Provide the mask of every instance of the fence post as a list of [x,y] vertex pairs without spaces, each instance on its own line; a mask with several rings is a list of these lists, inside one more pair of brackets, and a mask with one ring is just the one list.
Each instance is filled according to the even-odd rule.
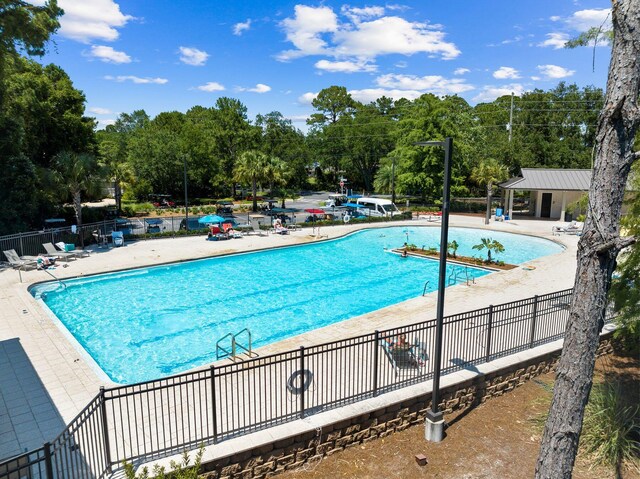
[[375,339],[374,348],[373,361],[374,365],[373,374],[373,397],[377,396],[378,384],[378,355],[379,335],[379,331],[375,329]]
[[21,253],[20,254],[21,256],[25,255],[23,243],[23,237],[21,234],[19,238],[20,242],[20,249]]
[[211,383],[212,408],[212,418],[213,436],[213,440],[214,444],[218,442],[217,427],[217,416],[216,412],[217,408],[216,396],[215,383],[215,365],[210,365]]
[[45,465],[46,479],[54,479],[52,461],[51,451],[51,447],[49,442],[44,442],[44,453]]
[[105,390],[104,386],[101,386],[99,395],[100,399],[100,404],[101,414],[103,429],[103,435],[104,451],[105,459],[107,466],[107,470],[110,474],[112,472],[111,463],[109,436],[107,420],[106,402],[105,395]]
[[[306,392],[304,387],[302,386],[300,396],[300,417],[303,419],[305,416],[305,394]],[[305,350],[304,346],[300,346],[300,363],[299,368],[301,377],[304,377],[305,363],[305,356],[304,352]]]
[[530,333],[530,348],[534,347],[535,336],[537,317],[538,299],[538,295],[535,295],[534,298],[533,310],[532,317]]
[[490,304],[489,309],[489,314],[488,323],[487,336],[486,351],[485,362],[489,362],[490,360],[491,348],[492,332],[493,314],[493,310],[494,306]]

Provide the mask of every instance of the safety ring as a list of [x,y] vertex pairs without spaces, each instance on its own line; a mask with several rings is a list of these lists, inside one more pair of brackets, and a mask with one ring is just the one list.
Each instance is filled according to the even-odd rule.
[[345,214],[343,218],[343,221],[345,224],[350,222],[351,216],[347,214]]
[[[287,389],[293,394],[298,395],[307,390],[311,384],[313,380],[313,374],[310,370],[307,369],[303,370],[298,370],[292,373],[287,382]],[[302,377],[302,385],[296,385],[299,377]]]
[[527,265],[522,267],[524,268],[522,269],[529,270],[527,271],[535,270],[536,268],[536,267],[531,265]]

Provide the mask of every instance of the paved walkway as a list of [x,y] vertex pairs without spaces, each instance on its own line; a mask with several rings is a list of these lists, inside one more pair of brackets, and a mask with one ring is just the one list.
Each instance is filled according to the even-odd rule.
[[[52,439],[97,393],[101,385],[111,385],[69,338],[68,333],[57,326],[27,291],[28,284],[51,279],[45,271],[23,271],[21,284],[17,270],[0,271],[0,459],[43,445],[44,441]],[[473,286],[460,285],[447,288],[445,314],[451,314],[573,287],[577,236],[550,236],[554,222],[520,219],[509,222],[491,223],[487,229],[542,236],[561,242],[567,247],[563,252],[530,262],[534,270],[516,269],[492,274],[476,280]],[[222,254],[317,241],[309,235],[309,229],[287,235],[251,236],[223,242],[205,242],[202,236],[134,242],[116,249],[95,249],[91,257],[70,262],[68,267],[58,267],[53,274],[63,278],[211,256]],[[374,330],[400,326],[434,318],[436,295],[432,294],[411,300],[261,348],[257,352],[262,355],[349,337]],[[482,218],[453,215],[449,225],[485,228]],[[321,228],[321,234],[333,238],[359,228],[352,225]],[[412,225],[439,226],[424,220],[406,222]],[[369,227],[383,227],[387,224],[376,224]]]

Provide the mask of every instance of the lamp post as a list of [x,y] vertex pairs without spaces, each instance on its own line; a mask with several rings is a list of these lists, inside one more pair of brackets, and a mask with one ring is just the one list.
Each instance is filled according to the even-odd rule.
[[185,210],[185,230],[189,232],[188,213],[188,193],[187,170],[187,164],[186,160],[188,155],[184,153],[183,158],[184,183]]
[[443,440],[444,426],[443,413],[439,411],[440,393],[441,358],[442,352],[444,299],[445,293],[446,265],[448,234],[451,167],[451,159],[453,151],[453,141],[450,136],[441,141],[430,141],[413,143],[417,146],[440,146],[444,148],[445,157],[444,162],[443,197],[439,268],[436,325],[436,339],[434,357],[434,373],[431,410],[427,411],[425,429],[425,439],[434,442],[439,442]]

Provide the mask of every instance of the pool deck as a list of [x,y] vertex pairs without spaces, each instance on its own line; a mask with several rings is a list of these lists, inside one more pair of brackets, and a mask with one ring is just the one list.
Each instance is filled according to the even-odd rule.
[[[113,386],[108,380],[61,330],[27,291],[29,284],[53,279],[44,271],[23,271],[21,284],[17,270],[5,269],[0,272],[0,460],[40,446],[55,437],[98,392],[100,386]],[[451,215],[450,225],[533,235],[554,240],[567,248],[560,253],[527,262],[536,269],[526,270],[520,267],[509,271],[501,271],[476,279],[476,284],[452,286],[446,290],[445,315],[452,314],[573,287],[578,237],[571,235],[552,236],[552,227],[559,222],[516,218],[512,221],[484,223],[484,219],[476,216]],[[61,279],[98,273],[280,246],[306,243],[318,240],[307,229],[286,235],[251,236],[219,242],[205,241],[203,236],[171,238],[128,243],[119,248],[99,249],[93,246],[91,257],[60,264],[52,273]],[[416,298],[276,343],[256,350],[261,355],[335,340],[373,331],[433,319],[436,314],[436,291],[423,297]],[[321,237],[334,238],[361,228],[351,225],[321,227]],[[393,222],[392,227],[401,225],[439,227],[440,224],[422,219],[403,222]],[[390,226],[378,223],[364,227],[375,228]]]

